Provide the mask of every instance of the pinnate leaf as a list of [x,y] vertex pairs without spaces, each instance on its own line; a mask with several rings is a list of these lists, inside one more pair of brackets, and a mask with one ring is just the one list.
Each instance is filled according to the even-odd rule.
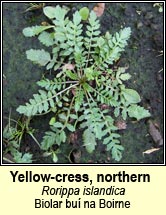
[[150,117],[150,112],[142,107],[137,105],[132,105],[127,109],[128,111],[128,115],[131,117],[133,117],[137,119],[138,120],[148,117]]
[[43,150],[47,150],[53,145],[56,143],[56,133],[55,133],[51,131],[47,131],[46,133],[45,131],[45,136],[44,136],[42,141],[41,144],[41,149]]
[[51,19],[55,18],[56,14],[56,8],[51,6],[46,6],[48,7],[44,7],[43,10],[44,13],[47,17]]
[[81,18],[82,18],[79,12],[77,11],[76,11],[73,16],[73,21],[75,25],[79,25],[80,21],[81,23]]
[[131,77],[132,76],[128,73],[124,73],[126,74],[121,74],[120,77],[121,80],[125,81],[130,79]]
[[18,152],[14,154],[14,159],[16,163],[32,163],[32,154],[28,153],[23,154],[20,152]]
[[65,16],[68,11],[67,8],[61,8],[58,4],[56,7],[48,6],[43,8],[43,11],[46,16],[51,19],[57,18],[55,19],[61,20],[61,19],[63,20]]
[[66,70],[66,74],[69,78],[73,80],[77,80],[78,79],[77,74],[69,70]]
[[139,94],[134,90],[132,89],[126,89],[126,88],[122,90],[122,93],[126,100],[130,103],[137,103],[141,101]]
[[28,50],[26,51],[27,59],[31,60],[33,62],[42,66],[45,66],[50,60],[51,62],[51,59],[50,54],[43,49],[41,50],[29,49],[31,50]]
[[124,150],[124,147],[120,145],[115,145],[112,149],[112,158],[116,160],[116,161],[120,161],[122,157],[122,152],[120,152]]
[[54,44],[54,40],[53,37],[54,39],[54,34],[49,33],[44,31],[44,32],[41,33],[38,38],[41,43],[48,47],[53,45]]
[[92,153],[95,149],[96,144],[97,145],[94,133],[92,133],[90,129],[86,129],[83,134],[83,136],[84,146],[85,146],[88,153]]
[[48,29],[55,27],[51,25],[49,26],[37,26],[27,27],[23,29],[23,32],[24,36],[28,37],[32,37],[39,34],[44,31]]

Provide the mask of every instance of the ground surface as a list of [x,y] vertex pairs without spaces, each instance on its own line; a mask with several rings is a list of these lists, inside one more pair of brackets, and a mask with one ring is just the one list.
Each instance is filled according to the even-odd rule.
[[[119,64],[123,66],[125,65],[129,66],[128,72],[133,76],[128,83],[128,86],[138,91],[142,99],[141,105],[149,109],[152,115],[151,119],[155,121],[159,126],[160,132],[163,133],[163,71],[159,72],[163,67],[163,56],[158,56],[163,49],[163,13],[158,13],[158,8],[154,8],[152,3],[107,3],[104,14],[100,19],[103,32],[109,31],[113,33],[117,31],[122,27],[129,26],[133,30],[129,44],[121,58]],[[43,72],[43,68],[34,65],[26,59],[25,53],[26,49],[42,47],[36,39],[29,39],[24,37],[21,30],[25,27],[39,24],[45,20],[41,9],[31,12],[23,12],[29,7],[29,3],[3,3],[3,73],[5,77],[3,80],[3,107],[4,125],[7,125],[7,118],[11,109],[11,117],[17,119],[18,115],[16,109],[20,104],[24,104],[37,90],[35,82],[39,80]],[[143,156],[142,152],[156,146],[152,138],[148,133],[148,124],[146,119],[139,122],[127,121],[127,129],[120,131],[121,135],[121,142],[125,149],[121,163],[163,163],[163,149],[148,155]],[[100,143],[93,154],[90,155],[86,153],[82,146],[82,142],[80,136],[82,131],[79,131],[77,140],[72,144],[68,143],[64,144],[59,155],[59,163],[68,163],[72,162],[87,163],[115,163],[105,149]],[[26,146],[21,150],[27,150],[34,154],[34,163],[47,163],[52,162],[49,158],[44,159],[41,152],[32,139],[28,138],[25,142]],[[37,128],[36,135],[39,140],[41,140],[44,131],[48,129],[48,119],[45,115],[44,117],[36,118],[32,121],[32,127]],[[95,3],[86,3],[82,4],[68,3],[68,6],[74,10],[83,6],[87,6],[92,9]]]

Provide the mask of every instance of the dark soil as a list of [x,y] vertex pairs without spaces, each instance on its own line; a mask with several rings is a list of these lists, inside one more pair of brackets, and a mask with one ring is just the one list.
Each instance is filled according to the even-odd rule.
[[[153,3],[106,3],[105,11],[101,18],[101,25],[103,33],[107,31],[114,33],[122,27],[131,27],[132,33],[129,43],[119,62],[120,66],[129,66],[128,71],[133,77],[128,82],[128,86],[138,91],[142,98],[141,105],[148,109],[151,113],[151,120],[158,124],[161,134],[163,134],[163,88],[164,84],[163,71],[163,55],[159,56],[161,51],[163,51],[163,13],[159,12],[157,7],[153,7]],[[42,15],[42,9],[26,12],[24,11],[29,7],[29,3],[3,3],[3,96],[3,127],[8,123],[7,118],[11,109],[11,117],[17,119],[19,116],[16,110],[18,106],[28,101],[37,90],[36,81],[40,80],[44,69],[39,67],[26,60],[25,51],[31,48],[38,48],[42,47],[36,38],[25,38],[22,33],[22,29],[26,27],[39,24],[47,19]],[[156,146],[148,131],[148,125],[147,120],[142,120],[138,122],[129,120],[127,123],[127,128],[121,131],[121,143],[125,149],[122,160],[118,163],[134,164],[151,164],[159,164],[163,163],[163,148],[151,154],[143,155],[143,152]],[[110,153],[106,152],[104,148],[100,142],[93,154],[88,154],[82,145],[81,135],[81,131],[78,131],[76,140],[63,144],[60,152],[58,155],[60,163],[117,163],[111,159]],[[51,158],[44,158],[36,143],[29,137],[27,137],[21,149],[23,151],[27,150],[34,154],[33,159],[35,163],[52,163]],[[49,128],[48,124],[50,117],[44,116],[34,118],[31,124],[32,127],[37,129],[35,135],[40,142],[45,131]],[[66,5],[74,11],[84,6],[86,6],[92,9],[95,3],[69,3]],[[54,5],[57,3],[46,3],[46,5]]]

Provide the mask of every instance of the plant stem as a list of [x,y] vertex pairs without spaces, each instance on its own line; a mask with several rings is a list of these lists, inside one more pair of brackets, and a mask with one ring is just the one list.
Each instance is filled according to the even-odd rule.
[[3,160],[6,161],[10,163],[14,163],[14,162],[7,158],[3,157]]
[[69,109],[67,113],[67,117],[65,121],[64,125],[60,131],[59,133],[61,133],[65,128],[68,122],[69,118],[69,117],[71,110],[75,97],[73,97],[69,107]]
[[38,141],[34,136],[30,130],[28,133],[31,137],[32,137],[39,147],[41,147]]
[[79,81],[66,81],[64,82],[59,83],[61,84],[66,84],[79,83]]
[[[79,86],[79,82],[77,80],[77,83],[73,85],[72,85],[65,89],[59,92],[55,95],[52,97],[53,98],[63,93],[68,90],[77,86],[78,84]],[[48,99],[46,100],[48,100],[51,98]]]

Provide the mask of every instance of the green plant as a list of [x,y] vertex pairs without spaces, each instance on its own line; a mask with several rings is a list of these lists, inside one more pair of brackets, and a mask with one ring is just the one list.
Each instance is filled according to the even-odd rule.
[[[24,134],[27,133],[36,140],[33,135],[33,131],[27,127],[29,123],[27,119],[24,123],[20,120],[16,121],[12,119],[9,116],[9,122],[6,126],[3,131],[3,142],[5,150],[3,152],[3,160],[5,160],[11,163],[32,163],[32,156],[34,156],[30,153],[25,153],[23,154],[20,150],[21,142]],[[8,160],[7,155],[10,155],[11,159],[9,159]],[[15,123],[15,125],[12,124]]]
[[[20,105],[16,110],[21,114],[31,117],[35,115],[42,115],[53,111],[54,115],[50,120],[50,131],[46,131],[41,144],[41,149],[46,151],[46,155],[52,153],[52,147],[56,144],[59,148],[61,144],[66,142],[67,131],[72,132],[79,128],[83,129],[83,143],[89,153],[94,152],[98,140],[102,139],[107,151],[111,151],[113,160],[119,161],[122,156],[123,147],[120,143],[119,139],[120,135],[118,133],[114,118],[121,117],[126,120],[128,116],[138,120],[150,116],[149,111],[138,105],[141,100],[139,94],[133,89],[126,88],[124,82],[130,79],[131,75],[125,71],[124,67],[114,68],[113,64],[118,60],[126,45],[131,33],[129,26],[112,35],[108,31],[101,37],[100,24],[95,13],[91,11],[86,22],[82,21],[86,18],[82,16],[82,11],[76,11],[73,15],[72,21],[67,16],[68,10],[59,6],[53,7],[48,6],[43,8],[43,12],[50,20],[51,25],[27,27],[23,30],[23,34],[28,37],[38,36],[39,41],[47,47],[52,48],[51,54],[43,49],[39,50],[31,49],[26,51],[27,59],[41,66],[45,66],[48,71],[52,71],[54,78],[50,79],[45,77],[36,83],[42,88],[24,105]],[[99,106],[103,104],[109,105],[110,109],[103,109]],[[54,157],[57,153],[53,151]],[[57,161],[57,157],[53,160]]]

